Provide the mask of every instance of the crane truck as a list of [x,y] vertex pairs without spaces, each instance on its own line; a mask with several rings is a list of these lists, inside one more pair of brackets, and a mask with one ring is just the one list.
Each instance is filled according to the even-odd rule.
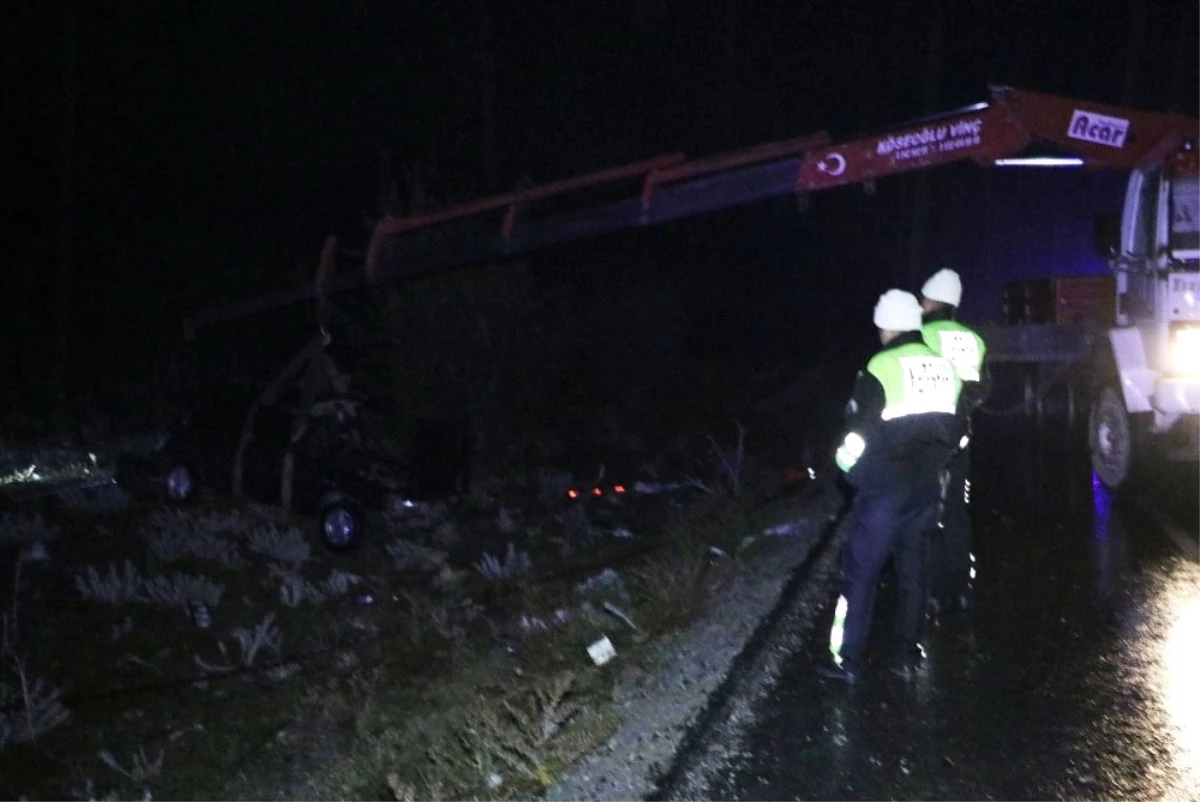
[[[334,293],[534,250],[626,228],[652,225],[791,193],[805,199],[820,191],[857,184],[873,195],[877,180],[957,162],[972,162],[980,166],[1059,165],[1129,173],[1120,216],[1097,228],[1098,240],[1113,273],[1104,302],[1111,314],[1107,325],[1050,317],[984,329],[991,361],[1048,366],[1072,364],[1088,375],[1088,444],[1095,476],[1112,489],[1126,484],[1152,458],[1197,460],[1200,392],[1200,121],[1182,115],[1157,113],[995,85],[985,102],[838,142],[824,132],[699,159],[673,154],[429,212],[380,220],[374,227],[362,271],[331,272],[325,259],[315,283],[211,309],[184,320],[189,338],[206,326],[308,300],[323,310]],[[1170,441],[1174,448],[1152,447]]]

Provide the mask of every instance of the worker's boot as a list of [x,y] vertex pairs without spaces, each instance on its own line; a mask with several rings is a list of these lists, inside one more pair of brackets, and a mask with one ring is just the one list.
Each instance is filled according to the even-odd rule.
[[857,684],[861,677],[861,668],[856,661],[843,660],[838,662],[829,657],[816,664],[815,671],[820,676],[845,683],[852,686]]

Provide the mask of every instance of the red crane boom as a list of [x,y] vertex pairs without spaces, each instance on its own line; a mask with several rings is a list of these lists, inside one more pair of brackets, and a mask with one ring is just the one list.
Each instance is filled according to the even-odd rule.
[[[382,220],[374,227],[362,274],[330,275],[326,268],[316,283],[204,311],[184,322],[190,337],[201,326],[251,315],[369,283],[404,278],[589,237],[624,228],[651,225],[781,195],[809,193],[852,184],[872,185],[879,178],[961,161],[972,161],[982,166],[1017,162],[1022,157],[1066,159],[1088,169],[1127,169],[1162,159],[1200,135],[1200,121],[1180,115],[1155,113],[1005,87],[991,87],[991,101],[834,144],[824,133],[690,161],[674,154],[412,216]],[[454,224],[462,227],[432,250],[411,247],[420,232]],[[626,189],[617,200],[586,202],[589,196]],[[562,202],[584,196],[581,208],[563,211]]]

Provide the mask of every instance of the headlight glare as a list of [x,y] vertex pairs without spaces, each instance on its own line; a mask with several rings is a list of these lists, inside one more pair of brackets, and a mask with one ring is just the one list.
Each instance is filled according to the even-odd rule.
[[1171,362],[1172,368],[1175,373],[1191,375],[1200,375],[1200,326],[1181,326],[1174,329],[1172,339],[1172,357]]

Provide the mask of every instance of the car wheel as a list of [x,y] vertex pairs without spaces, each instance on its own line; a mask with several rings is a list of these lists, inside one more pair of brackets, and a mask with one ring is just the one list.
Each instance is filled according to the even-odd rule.
[[323,543],[331,552],[347,552],[357,548],[362,539],[364,524],[361,514],[351,505],[340,502],[324,507],[321,517],[321,531]]
[[166,471],[163,480],[163,491],[168,501],[174,504],[184,504],[191,500],[196,490],[194,475],[190,468],[183,464],[175,464]]

